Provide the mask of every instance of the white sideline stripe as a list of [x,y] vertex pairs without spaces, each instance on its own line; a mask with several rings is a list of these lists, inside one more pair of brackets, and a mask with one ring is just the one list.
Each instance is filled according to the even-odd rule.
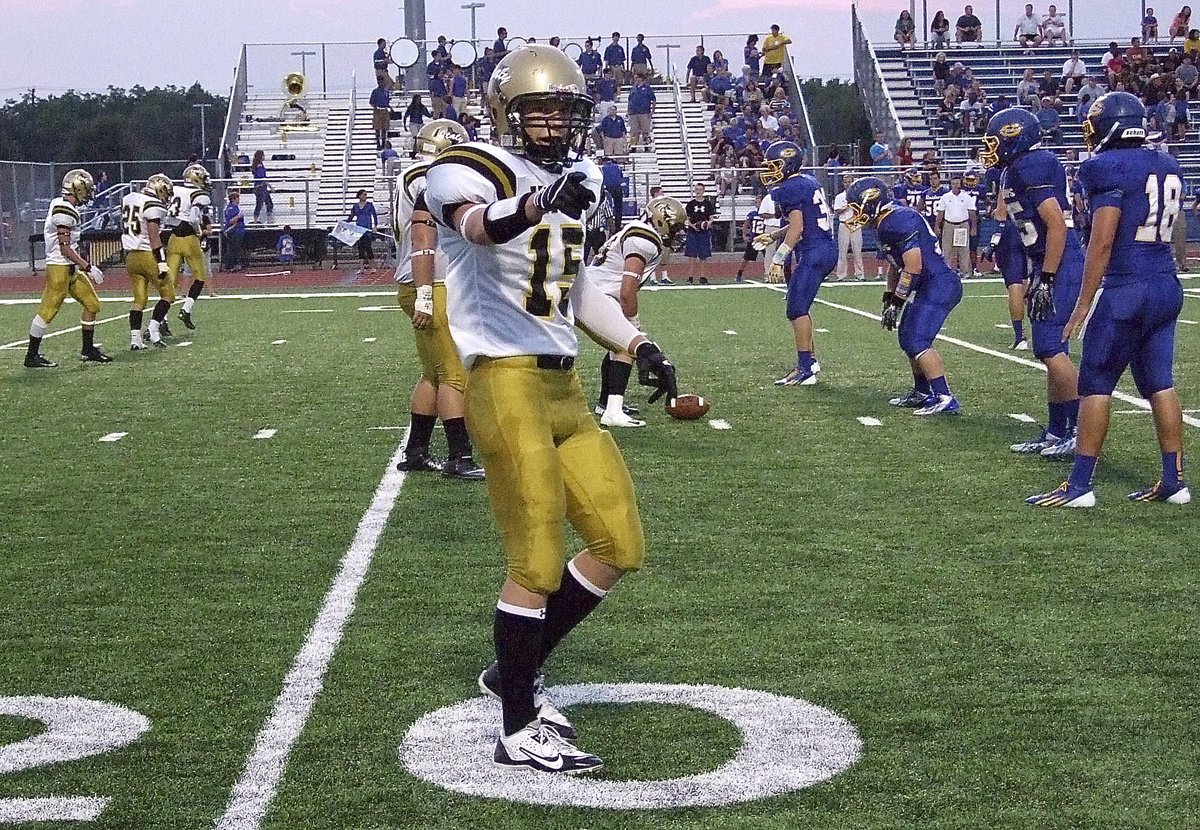
[[724,330],[723,333],[727,335],[731,335],[732,336],[737,335],[737,332],[732,330]]
[[403,311],[402,307],[398,306],[363,306],[356,309],[361,312],[386,312]]
[[1200,325],[1197,321],[1183,319],[1179,319],[1178,322],[1187,325]]
[[114,432],[105,435],[99,439],[99,442],[106,442],[110,443],[119,441],[128,435],[128,432]]
[[732,428],[731,424],[726,420],[722,419],[714,419],[709,421],[709,424],[711,428],[719,430],[731,430]]
[[335,309],[301,309],[299,310],[285,310],[281,313],[292,314],[326,313],[334,313]]
[[277,429],[260,429],[253,437],[253,439],[269,439],[277,433]]
[[[1045,372],[1046,368],[1044,364],[999,351],[944,334],[938,333],[937,339],[974,351]],[[815,302],[879,322],[880,316],[861,309],[833,302],[817,297]],[[1112,397],[1148,411],[1151,405],[1145,399],[1115,390]],[[1200,428],[1200,419],[1184,414],[1183,422],[1193,427]],[[786,292],[786,288],[775,286],[766,286],[776,291]]]
[[364,581],[377,546],[407,475],[397,470],[407,438],[407,431],[389,461],[368,508],[361,518],[355,534],[307,637],[284,681],[270,716],[260,730],[241,774],[232,790],[227,808],[215,826],[219,830],[258,830],[274,798],[285,771],[290,753],[305,727],[333,656],[343,637],[345,626],[354,612],[357,595]]
[[[1115,410],[1112,414],[1119,415],[1126,415],[1135,414],[1142,415],[1149,414],[1147,410],[1139,409],[1134,409],[1130,410]],[[1200,409],[1183,409],[1184,414],[1200,412]]]
[[376,426],[374,427],[369,427],[368,430],[371,431],[395,431],[407,429],[403,426]]
[[[43,340],[82,330],[82,325],[77,325],[72,327],[48,333],[44,335]],[[128,320],[128,313],[96,320],[94,325],[98,325],[119,320]],[[14,341],[8,344],[0,345],[0,350],[27,346],[29,341],[27,337],[18,341]],[[40,298],[34,302],[40,304]]]
[[[363,299],[375,297],[395,297],[395,291],[361,291],[357,292],[323,292],[235,294],[205,295],[205,302],[214,301],[276,299],[311,299],[334,298],[354,298]],[[38,305],[42,301],[40,297],[0,299],[0,306]],[[102,302],[132,302],[133,296],[116,297],[102,296]],[[67,298],[63,304],[74,304],[73,298]]]
[[193,341],[187,340],[176,344],[179,347],[187,347],[193,345]]
[[879,427],[883,425],[879,419],[867,416],[858,416],[857,421],[861,424],[868,427]]
[[286,339],[279,339],[272,341],[271,345],[282,345],[288,342]]
[[247,277],[255,277],[253,278],[263,277],[286,276],[291,274],[292,270],[281,270],[283,271],[263,272],[259,273],[249,272],[245,273]]
[[1010,413],[1009,417],[1017,421],[1024,423],[1036,423],[1036,419],[1025,413]]
[[373,343],[377,341],[377,337],[369,337],[363,339],[364,344],[365,343]]
[[0,824],[20,824],[28,822],[49,822],[56,821],[93,822],[98,820],[112,799],[107,797],[45,797],[41,798],[6,798],[0,801]]
[[994,327],[998,329],[1007,329],[1011,328],[1011,324],[994,324]]
[[816,333],[829,333],[829,329],[823,328],[817,328],[813,330]]

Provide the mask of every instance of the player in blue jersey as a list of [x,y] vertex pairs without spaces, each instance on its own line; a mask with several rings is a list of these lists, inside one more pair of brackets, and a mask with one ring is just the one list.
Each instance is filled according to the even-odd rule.
[[763,185],[774,188],[769,192],[779,214],[787,223],[782,240],[774,253],[767,279],[771,284],[784,281],[784,267],[789,255],[793,255],[793,265],[787,277],[786,315],[792,326],[797,354],[797,365],[783,377],[774,382],[776,386],[814,385],[818,376],[814,368],[813,331],[810,308],[822,283],[837,266],[837,249],[832,234],[832,224],[823,189],[814,178],[801,172],[804,155],[802,149],[792,141],[776,141],[768,147],[764,162],[766,171],[759,175]]
[[[932,228],[936,221],[936,205],[939,199],[949,191],[949,187],[942,184],[940,174],[935,170],[929,173],[929,185],[923,190],[919,210],[921,210],[928,224]],[[916,208],[916,205],[909,205]]]
[[890,331],[898,328],[899,344],[909,359],[914,379],[913,388],[907,395],[890,400],[891,405],[913,408],[916,416],[958,413],[960,405],[948,388],[943,360],[932,345],[947,317],[962,298],[961,281],[945,262],[937,241],[924,218],[915,210],[890,200],[885,182],[875,177],[865,177],[854,181],[847,194],[848,208],[854,214],[848,224],[853,228],[874,224],[881,248],[894,264],[883,299],[882,326]]
[[1073,454],[1075,446],[1075,425],[1078,414],[1078,373],[1061,333],[1077,300],[1082,279],[1083,251],[1070,219],[1065,170],[1055,154],[1041,148],[1042,132],[1039,122],[1027,109],[1011,108],[996,114],[989,122],[980,159],[987,168],[1001,168],[1001,198],[1005,200],[1009,220],[1015,223],[1026,251],[1033,279],[1025,297],[1032,330],[1034,356],[1047,367],[1048,424],[1037,439],[1012,444],[1011,451],[1057,459]]
[[918,168],[912,168],[904,173],[902,178],[892,187],[892,193],[894,200],[913,208],[919,208],[925,188],[921,172]]
[[993,209],[992,215],[999,223],[999,229],[993,234],[990,244],[992,252],[991,257],[1002,277],[1008,298],[1008,309],[1014,337],[1011,349],[1019,351],[1028,350],[1028,343],[1024,334],[1025,299],[1029,276],[1029,264],[1017,225],[1008,218],[1006,201],[1000,197],[1001,168],[993,167],[985,175],[985,185],[989,191],[989,201]]
[[1136,97],[1117,91],[1098,98],[1083,125],[1085,140],[1095,154],[1078,169],[1092,225],[1082,290],[1062,335],[1065,339],[1080,330],[1084,331],[1079,386],[1082,397],[1075,462],[1069,478],[1058,489],[1026,499],[1034,506],[1092,507],[1096,501],[1091,482],[1109,425],[1111,396],[1121,375],[1130,367],[1138,392],[1151,403],[1161,454],[1161,478],[1155,484],[1128,495],[1129,500],[1187,504],[1191,497],[1183,475],[1183,415],[1172,374],[1176,322],[1184,301],[1170,244],[1173,227],[1180,211],[1183,186],[1181,170],[1175,159],[1146,145],[1146,109]]

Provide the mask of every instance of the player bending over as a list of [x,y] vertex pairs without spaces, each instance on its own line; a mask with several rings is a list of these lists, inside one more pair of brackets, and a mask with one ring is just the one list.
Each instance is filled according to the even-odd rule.
[[1080,165],[1079,175],[1090,214],[1090,233],[1082,289],[1063,332],[1064,341],[1079,330],[1083,338],[1079,385],[1081,400],[1076,453],[1069,479],[1052,492],[1030,497],[1026,503],[1037,506],[1094,507],[1096,500],[1091,484],[1109,424],[1111,396],[1120,377],[1129,367],[1139,393],[1151,403],[1161,454],[1161,477],[1156,483],[1128,495],[1129,500],[1187,504],[1191,495],[1183,477],[1183,412],[1172,378],[1176,323],[1183,306],[1183,294],[1172,253],[1172,229],[1181,208],[1183,181],[1178,162],[1172,156],[1146,146],[1146,108],[1129,93],[1113,92],[1098,98],[1083,125],[1085,140],[1094,155]]

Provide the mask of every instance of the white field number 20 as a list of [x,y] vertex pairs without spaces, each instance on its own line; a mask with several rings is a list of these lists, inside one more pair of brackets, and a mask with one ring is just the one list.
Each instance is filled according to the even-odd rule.
[[[1181,209],[1181,196],[1183,188],[1180,177],[1174,174],[1169,174],[1161,179],[1158,175],[1152,175],[1147,178],[1145,190],[1149,207],[1147,219],[1136,231],[1135,238],[1137,242],[1170,242],[1174,223]],[[1163,195],[1160,200],[1160,189]]]
[[[117,750],[134,742],[150,728],[150,721],[143,715],[115,704],[76,697],[0,697],[0,716],[11,716],[39,721],[47,727],[42,733],[0,747],[0,774],[18,773],[55,764],[69,762]],[[25,798],[0,798],[0,825],[58,821],[96,821],[110,802],[108,797],[86,796],[79,797],[60,796]]]

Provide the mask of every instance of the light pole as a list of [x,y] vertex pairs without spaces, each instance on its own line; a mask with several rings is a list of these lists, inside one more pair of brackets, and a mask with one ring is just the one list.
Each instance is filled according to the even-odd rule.
[[306,56],[314,56],[318,53],[314,51],[308,51],[302,50],[300,51],[294,51],[290,53],[293,56],[301,56],[302,65],[301,74],[306,75]]
[[[471,43],[473,48],[478,49],[476,39],[477,35],[476,30],[476,10],[487,5],[482,2],[472,2],[461,6],[461,8],[470,11],[471,19]],[[476,66],[478,61],[472,62],[471,73],[471,82],[473,87],[477,87]]]
[[662,48],[666,50],[666,61],[664,77],[669,83],[671,79],[670,49],[678,49],[682,46],[679,44],[658,44],[657,48]]
[[199,104],[194,104],[193,107],[200,110],[201,149],[201,161],[207,160],[207,143],[206,138],[205,115],[206,109],[214,105],[210,103],[203,103]]

